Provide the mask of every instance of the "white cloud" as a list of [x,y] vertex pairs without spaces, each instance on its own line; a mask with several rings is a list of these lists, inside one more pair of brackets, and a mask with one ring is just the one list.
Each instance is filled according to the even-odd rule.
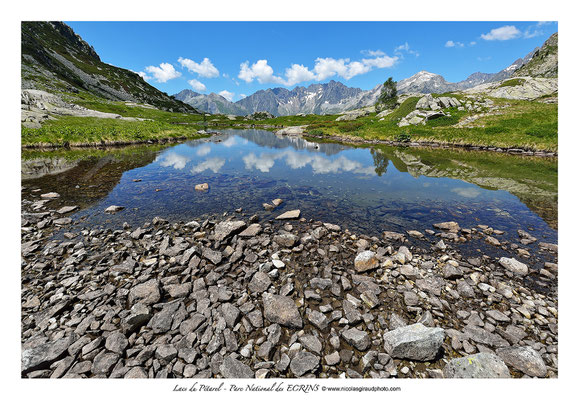
[[151,79],[152,78],[145,73],[146,72],[140,71],[134,71],[130,70],[133,72],[139,75],[140,76],[146,81]]
[[370,50],[362,50],[361,53],[365,55],[375,57],[387,55],[382,51],[380,50],[374,50],[376,51]]
[[285,75],[287,79],[284,85],[291,86],[304,81],[309,81],[315,78],[315,74],[306,67],[302,65],[292,64],[292,66],[285,71]]
[[468,44],[471,46],[473,46],[477,44],[477,42],[476,41],[472,41]]
[[242,98],[242,99],[246,97],[247,97],[247,95],[242,93],[243,94],[239,94],[240,98]]
[[336,159],[329,159],[323,156],[297,152],[293,150],[286,150],[280,153],[261,153],[258,157],[253,153],[246,155],[243,159],[246,169],[256,169],[262,172],[269,172],[274,165],[276,160],[284,160],[287,166],[293,169],[298,169],[303,168],[309,165],[311,167],[314,174],[339,173],[343,171],[366,175],[375,175],[375,170],[373,166],[364,167],[361,163],[349,159],[343,156]]
[[206,170],[210,170],[215,173],[216,173],[222,168],[226,161],[222,158],[214,157],[216,158],[211,158],[193,167],[191,170],[192,173],[198,173],[202,172]]
[[200,92],[206,91],[206,86],[201,82],[195,79],[192,79],[187,82],[197,91]]
[[163,83],[167,81],[181,76],[180,72],[176,71],[172,64],[168,63],[161,63],[159,67],[153,66],[146,66],[145,71],[153,75],[157,82]]
[[235,94],[235,93],[227,91],[228,90],[223,90],[218,93],[218,94],[222,96],[228,100],[228,101],[232,101]]
[[217,68],[212,64],[209,58],[204,58],[201,63],[197,63],[190,59],[181,57],[177,60],[181,65],[183,67],[187,68],[190,72],[195,73],[202,77],[209,78],[219,77],[219,72]]
[[197,155],[202,157],[210,153],[211,151],[211,149],[210,145],[206,144],[199,147],[196,152]]
[[406,53],[415,55],[417,58],[419,55],[419,53],[411,49],[407,41],[403,44],[398,46],[394,49],[394,53],[399,56],[402,57],[402,52],[406,52]]
[[544,31],[540,28],[543,26],[550,24],[552,22],[543,21],[530,26],[524,31],[523,36],[526,39],[532,38],[538,36],[544,35]]
[[279,83],[283,84],[283,79],[279,77],[274,76],[273,68],[269,66],[267,60],[259,60],[250,67],[248,60],[240,65],[240,72],[238,77],[248,83],[252,82],[255,78],[260,83]]
[[230,137],[222,143],[222,145],[228,148],[229,148],[237,144],[237,141],[235,136],[232,136]]
[[464,47],[464,44],[460,42],[455,42],[451,40],[448,40],[445,45],[445,47],[449,47],[447,48],[454,47]]
[[[338,76],[348,80],[355,76],[363,74],[368,72],[375,68],[387,68],[391,67],[398,61],[399,57],[390,57],[386,55],[372,58],[365,58],[359,61],[350,61],[350,59],[316,58],[313,70],[303,65],[293,64],[285,70],[285,78],[275,75],[273,68],[269,65],[267,60],[259,60],[250,66],[249,60],[240,65],[240,71],[238,77],[248,83],[256,80],[260,83],[275,83],[287,86],[292,86],[299,83],[312,80],[321,81],[334,76]],[[373,54],[384,54],[379,51],[374,51]]]
[[512,25],[509,25],[498,28],[492,29],[489,33],[480,35],[482,39],[490,41],[495,40],[499,40],[501,41],[513,39],[518,37],[521,35],[521,31],[516,28],[516,27]]
[[171,152],[164,155],[161,160],[160,165],[164,167],[169,167],[171,166],[179,170],[183,169],[189,160],[189,158],[178,154],[173,152]]

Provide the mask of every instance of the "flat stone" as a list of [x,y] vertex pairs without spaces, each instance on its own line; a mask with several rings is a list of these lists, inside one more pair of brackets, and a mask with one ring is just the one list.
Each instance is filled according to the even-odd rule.
[[78,210],[78,206],[64,206],[57,210],[57,213],[61,214],[65,214],[76,210],[77,208]]
[[325,356],[324,358],[326,365],[332,366],[340,363],[341,359],[340,360],[340,355],[338,351],[336,351],[332,353]]
[[219,251],[214,250],[207,248],[203,248],[202,253],[203,257],[204,257],[210,261],[215,265],[219,265],[221,263],[222,259],[222,253]]
[[419,361],[427,361],[434,360],[438,355],[446,334],[442,328],[429,328],[420,323],[415,324],[406,326],[388,332],[384,334],[384,348],[389,355],[394,358],[407,359]]
[[300,210],[290,210],[292,211],[288,211],[276,217],[276,220],[283,220],[292,219],[296,219],[300,217]]
[[61,197],[59,196],[61,195],[55,192],[50,192],[48,193],[41,194],[41,198],[49,199],[53,199]]
[[260,224],[255,223],[250,225],[247,228],[238,234],[241,237],[253,237],[257,235],[261,232],[262,228]]
[[547,374],[547,368],[541,355],[530,346],[525,346],[523,347],[510,347],[497,349],[496,353],[506,364],[522,372],[527,375],[535,377],[545,377]]
[[527,265],[513,258],[501,257],[499,260],[499,264],[501,265],[508,270],[516,274],[523,275],[523,276],[528,274],[528,269]]
[[491,353],[478,353],[476,354],[460,358],[451,359],[446,365],[443,370],[443,374],[445,378],[472,378],[476,379],[485,378],[493,379],[494,378],[510,378],[511,376],[507,366],[505,364],[499,357]]
[[264,310],[264,315],[266,319],[273,323],[276,323],[286,327],[298,329],[303,327],[303,320],[295,303],[291,297],[269,294],[271,293],[264,293],[262,297]]
[[316,327],[320,330],[324,330],[327,328],[330,321],[328,319],[324,314],[316,310],[312,310],[308,309],[306,314],[308,321],[309,321]]
[[214,239],[218,241],[222,241],[232,235],[244,229],[248,225],[243,221],[226,221],[218,223],[215,227],[214,232]]
[[222,306],[222,313],[224,317],[226,323],[228,327],[232,328],[236,325],[240,318],[240,310],[235,306],[230,303],[224,303]]
[[376,255],[373,251],[364,251],[360,253],[355,257],[354,264],[355,270],[358,272],[364,272],[370,270],[375,269],[379,267],[379,261]]
[[21,372],[26,373],[31,371],[38,370],[48,367],[51,363],[65,356],[69,347],[74,343],[76,338],[72,336],[68,336],[51,342],[47,342],[25,350],[21,354]]
[[312,353],[305,351],[301,351],[291,360],[290,367],[291,372],[298,378],[306,373],[314,370],[318,367],[320,359]]
[[224,378],[243,379],[251,379],[255,377],[255,375],[251,368],[242,362],[233,358],[234,357],[228,356],[230,357],[225,357],[219,369]]

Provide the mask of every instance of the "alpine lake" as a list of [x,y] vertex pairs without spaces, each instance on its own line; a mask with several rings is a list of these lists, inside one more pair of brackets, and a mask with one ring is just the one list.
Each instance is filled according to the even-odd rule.
[[[279,136],[269,131],[249,129],[219,130],[209,137],[176,144],[131,146],[111,149],[51,150],[22,150],[22,204],[38,202],[42,193],[57,192],[61,196],[50,201],[50,208],[78,205],[78,210],[68,215],[74,220],[70,229],[104,228],[121,229],[124,222],[137,227],[157,216],[173,222],[199,220],[226,213],[246,219],[255,214],[263,221],[271,220],[285,211],[299,209],[303,218],[337,224],[355,234],[379,236],[385,231],[405,233],[412,230],[423,232],[433,229],[433,224],[455,220],[461,227],[471,228],[483,225],[504,232],[500,239],[517,243],[519,229],[529,232],[541,242],[557,243],[557,159],[465,150],[379,146],[356,147],[337,143],[307,141],[301,137]],[[467,253],[501,254],[501,249],[479,240],[461,244]],[[263,204],[278,198],[284,202],[273,210],[265,210]],[[103,211],[111,205],[123,206],[123,210],[112,215]],[[539,254],[528,261],[530,266],[547,261]],[[195,190],[195,186],[202,183],[210,185],[207,191]]]

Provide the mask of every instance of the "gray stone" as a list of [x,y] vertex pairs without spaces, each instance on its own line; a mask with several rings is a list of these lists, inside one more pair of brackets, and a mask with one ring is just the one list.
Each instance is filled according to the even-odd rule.
[[360,351],[364,351],[370,347],[370,338],[368,334],[364,331],[359,330],[355,328],[350,328],[342,333],[342,336],[346,342]]
[[252,379],[255,375],[250,367],[240,361],[233,358],[234,357],[228,356],[230,357],[225,357],[219,369],[224,378],[237,379]]
[[531,347],[529,345],[524,347],[510,347],[497,349],[496,353],[506,364],[522,372],[527,375],[535,377],[545,377],[547,374],[547,368],[540,354]]
[[173,344],[165,344],[157,347],[155,353],[155,357],[160,360],[162,365],[166,365],[167,364],[177,357],[178,352],[176,348]]
[[110,351],[115,352],[113,353],[123,354],[124,350],[128,347],[129,343],[125,335],[117,331],[110,334],[107,338],[105,344],[105,348]]
[[248,289],[252,292],[257,293],[261,293],[267,290],[271,284],[271,280],[269,275],[261,271],[257,271],[253,276],[251,280],[248,285]]
[[222,306],[221,310],[225,320],[228,327],[232,328],[236,325],[240,318],[240,310],[235,306],[230,303],[224,303]]
[[297,377],[300,377],[306,373],[314,370],[318,367],[320,359],[313,354],[306,351],[301,351],[291,360],[290,367],[291,372]]
[[308,309],[306,315],[307,315],[307,319],[316,327],[320,330],[325,330],[328,326],[329,322],[327,317],[323,314],[320,312],[316,310],[312,310]]
[[108,353],[104,352],[99,354],[94,358],[91,369],[91,372],[96,375],[102,374],[108,376],[112,369],[119,359],[119,355],[115,353]]
[[305,348],[317,354],[320,354],[322,350],[322,344],[317,337],[316,337],[312,335],[306,335],[308,334],[301,336],[299,339],[300,343],[304,345]]
[[120,211],[124,209],[126,207],[114,205],[108,206],[105,210],[106,213],[115,213]]
[[221,263],[222,259],[222,254],[220,251],[216,251],[208,248],[203,248],[202,253],[203,257],[204,257],[210,261],[215,265],[219,265]]
[[128,299],[130,305],[134,304],[138,302],[147,305],[157,303],[160,299],[160,294],[159,287],[158,283],[156,279],[152,279],[148,281],[133,287],[129,292]]
[[475,379],[488,378],[510,378],[511,376],[507,366],[505,364],[499,357],[494,354],[488,353],[479,353],[461,358],[456,358],[449,361],[443,369],[444,378],[471,378]]
[[218,241],[222,241],[232,235],[244,229],[248,225],[243,221],[226,221],[218,223],[215,227],[214,232],[214,239]]
[[324,357],[325,361],[326,364],[330,366],[335,365],[340,363],[340,355],[338,351],[336,351],[332,353],[327,355]]
[[426,327],[420,323],[415,324],[399,328],[384,334],[384,347],[386,351],[391,357],[421,361],[429,361],[435,359],[438,355],[445,337],[445,333],[443,329]]
[[240,238],[241,237],[253,237],[257,235],[261,232],[262,228],[260,224],[256,223],[253,224],[249,225],[246,229],[239,233]]
[[503,267],[512,272],[516,274],[523,275],[523,276],[528,274],[528,268],[526,264],[522,263],[517,260],[513,258],[501,257],[499,260],[499,262]]
[[291,328],[302,328],[303,324],[302,318],[295,303],[291,297],[269,294],[271,293],[264,293],[262,297],[264,309],[264,314],[266,319],[273,323],[277,323],[283,326]]
[[72,336],[68,336],[51,342],[47,342],[34,347],[23,350],[21,354],[21,372],[25,373],[36,370],[42,369],[49,366],[53,362],[65,356],[67,352],[68,347],[74,343],[76,338]]

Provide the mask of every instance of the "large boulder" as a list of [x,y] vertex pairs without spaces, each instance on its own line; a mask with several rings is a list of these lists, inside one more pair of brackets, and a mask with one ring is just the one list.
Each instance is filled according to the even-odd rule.
[[47,342],[21,352],[21,372],[25,373],[36,370],[46,368],[55,361],[66,356],[67,350],[74,342],[76,338],[72,336],[68,336],[51,342]]
[[477,379],[484,378],[510,378],[511,376],[507,366],[505,364],[499,357],[494,354],[488,353],[478,353],[473,355],[460,358],[451,359],[442,371],[445,378],[473,378]]
[[438,355],[445,337],[445,333],[443,329],[439,328],[429,328],[420,323],[417,323],[412,325],[404,326],[384,334],[384,348],[389,355],[394,358],[407,359],[421,361],[429,361],[435,359]]

